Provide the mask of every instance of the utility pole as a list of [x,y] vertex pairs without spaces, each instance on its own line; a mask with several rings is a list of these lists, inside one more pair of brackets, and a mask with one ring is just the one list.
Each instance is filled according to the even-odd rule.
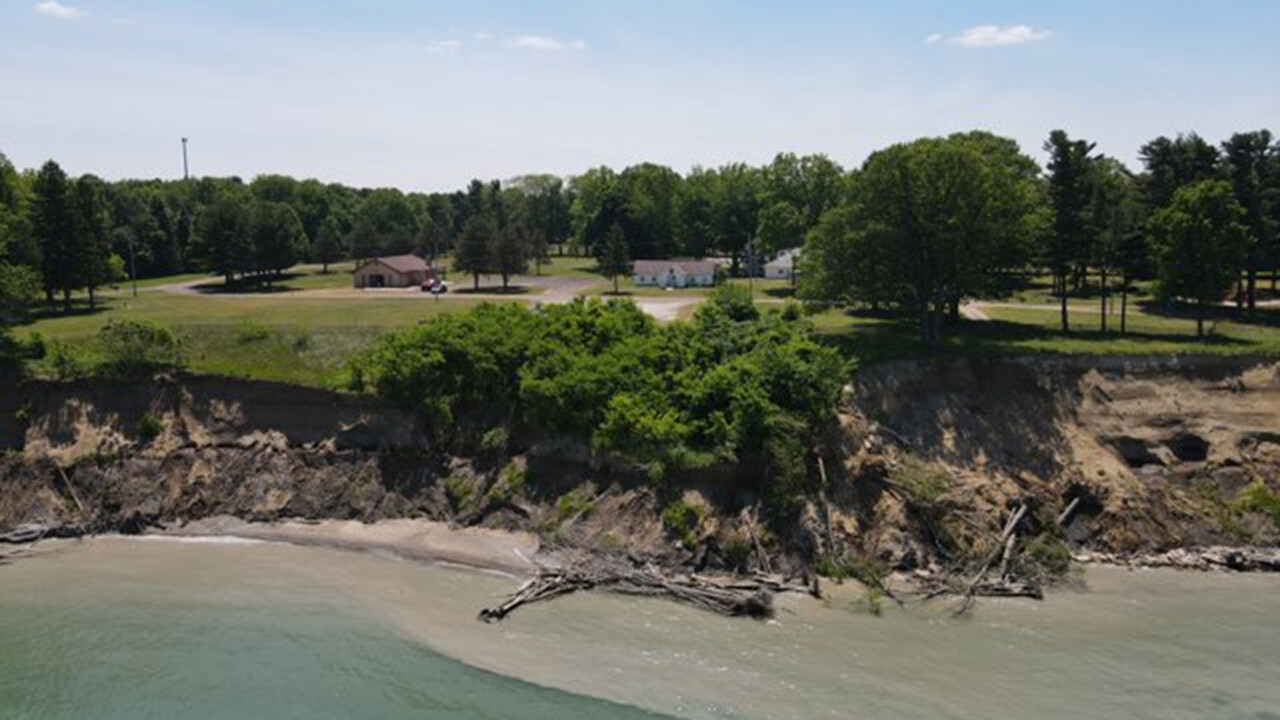
[[188,137],[182,137],[181,139],[183,154],[183,158],[184,180],[189,180],[189,176],[188,155],[187,151]]
[[138,293],[135,255],[133,233],[130,229],[128,233],[129,242],[130,264],[130,276],[132,283],[133,295],[136,299]]

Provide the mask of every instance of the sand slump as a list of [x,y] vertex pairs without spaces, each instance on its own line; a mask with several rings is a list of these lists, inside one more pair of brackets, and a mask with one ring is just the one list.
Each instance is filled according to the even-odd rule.
[[[321,636],[317,623],[331,622],[346,628],[335,682],[348,694],[372,681],[367,698],[393,698],[428,689],[435,680],[388,639],[365,643],[347,621],[372,622],[474,666],[545,685],[689,718],[1074,718],[1265,717],[1279,705],[1280,627],[1273,623],[1280,577],[1090,569],[1087,578],[1090,593],[1054,593],[1042,604],[987,602],[963,621],[950,617],[948,603],[870,616],[859,609],[860,592],[840,587],[827,603],[801,597],[780,597],[780,614],[771,622],[724,619],[665,602],[585,594],[528,609],[498,627],[475,621],[475,608],[515,586],[515,580],[372,555],[276,544],[234,546],[103,539],[56,545],[48,555],[0,568],[0,605],[11,609],[12,594],[44,593],[37,622],[10,626],[0,617],[0,644],[13,649],[17,633],[30,627],[37,639],[82,611],[127,600],[152,613],[128,627],[136,642],[116,643],[117,662],[138,646],[150,653],[187,640],[167,635],[154,610],[166,606],[199,626],[228,630],[244,620],[250,604],[308,620],[305,626],[285,623],[293,642]],[[279,664],[258,665],[232,696],[271,686],[272,673],[311,660],[282,654]],[[510,703],[506,686],[467,685],[469,697],[417,710],[431,718],[430,707],[466,708],[478,698]],[[630,717],[617,707],[570,705],[564,717]],[[235,662],[202,665],[206,689],[237,673]],[[546,699],[530,698],[527,707],[491,705],[496,716],[537,716]],[[328,697],[318,690],[306,707],[352,708],[350,695]],[[61,667],[61,677],[77,677],[76,658],[96,658],[88,643]],[[121,678],[135,711],[142,707],[136,678]],[[162,674],[170,687],[185,689],[181,666]],[[153,691],[166,687],[157,677],[144,686]],[[276,642],[271,632],[263,631],[256,642]],[[9,653],[0,663],[22,661]]]

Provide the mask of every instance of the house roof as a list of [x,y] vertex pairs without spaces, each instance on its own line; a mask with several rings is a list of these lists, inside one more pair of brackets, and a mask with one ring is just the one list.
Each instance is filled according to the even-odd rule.
[[633,272],[639,274],[662,274],[671,269],[678,269],[686,275],[714,274],[717,266],[714,262],[707,260],[681,260],[638,260],[634,263]]
[[410,254],[375,258],[365,265],[377,262],[384,265],[398,272],[405,273],[417,271],[427,271],[429,267],[425,260],[415,255]]

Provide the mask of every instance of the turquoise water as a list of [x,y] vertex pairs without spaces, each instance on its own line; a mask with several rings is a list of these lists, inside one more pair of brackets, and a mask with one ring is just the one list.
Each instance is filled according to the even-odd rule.
[[353,598],[262,567],[232,573],[209,562],[207,550],[187,549],[190,564],[176,569],[147,556],[160,549],[136,545],[127,551],[132,558],[87,555],[35,559],[0,568],[0,717],[5,720],[294,718],[312,720],[331,718],[637,718],[654,716],[626,707],[540,687],[468,667],[422,647],[365,615]]
[[516,579],[365,554],[274,544],[246,545],[103,539],[51,545],[54,550],[0,568],[0,720],[184,718],[649,718],[640,709],[693,719],[1004,719],[1280,720],[1280,576],[1210,575],[1091,568],[1083,579],[1088,591],[1055,591],[1044,602],[984,601],[962,620],[951,616],[955,603],[940,601],[869,615],[857,586],[830,587],[823,603],[801,596],[780,596],[777,617],[767,623],[723,618],[668,602],[588,593],[526,608],[497,626],[477,622],[475,611],[516,586]]

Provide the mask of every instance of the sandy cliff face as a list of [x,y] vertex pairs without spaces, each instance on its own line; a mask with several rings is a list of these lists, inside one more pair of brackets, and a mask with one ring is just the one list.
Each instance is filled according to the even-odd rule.
[[1237,500],[1257,484],[1280,491],[1280,365],[1273,360],[1212,358],[959,360],[884,365],[861,373],[849,389],[845,475],[850,491],[836,497],[850,540],[890,554],[908,552],[920,544],[901,537],[903,527],[911,525],[893,494],[869,510],[852,489],[886,478],[929,471],[911,466],[915,459],[927,461],[942,474],[947,504],[954,517],[953,534],[976,545],[995,534],[992,526],[1019,504],[1030,504],[1045,525],[1076,502],[1063,532],[1075,545],[1110,551],[1135,552],[1201,544],[1276,543],[1276,528],[1263,513],[1251,512]]
[[[267,521],[286,518],[376,520],[408,517],[535,532],[554,544],[747,569],[763,565],[825,556],[865,555],[891,566],[912,568],[984,553],[1016,506],[1029,506],[1023,539],[1067,540],[1073,547],[1127,553],[1206,544],[1276,544],[1275,520],[1240,501],[1259,487],[1280,492],[1280,365],[1272,359],[1161,359],[976,359],[887,364],[862,371],[850,386],[839,426],[832,429],[817,476],[826,476],[820,493],[785,519],[763,507],[759,488],[723,469],[652,486],[643,477],[596,468],[575,448],[542,441],[517,458],[455,458],[432,450],[410,415],[367,398],[261,382],[185,377],[144,384],[35,384],[0,395],[0,439],[11,451],[0,463],[0,531],[33,521],[84,531],[133,530],[221,515]],[[664,527],[663,512],[682,505],[683,528]]]

